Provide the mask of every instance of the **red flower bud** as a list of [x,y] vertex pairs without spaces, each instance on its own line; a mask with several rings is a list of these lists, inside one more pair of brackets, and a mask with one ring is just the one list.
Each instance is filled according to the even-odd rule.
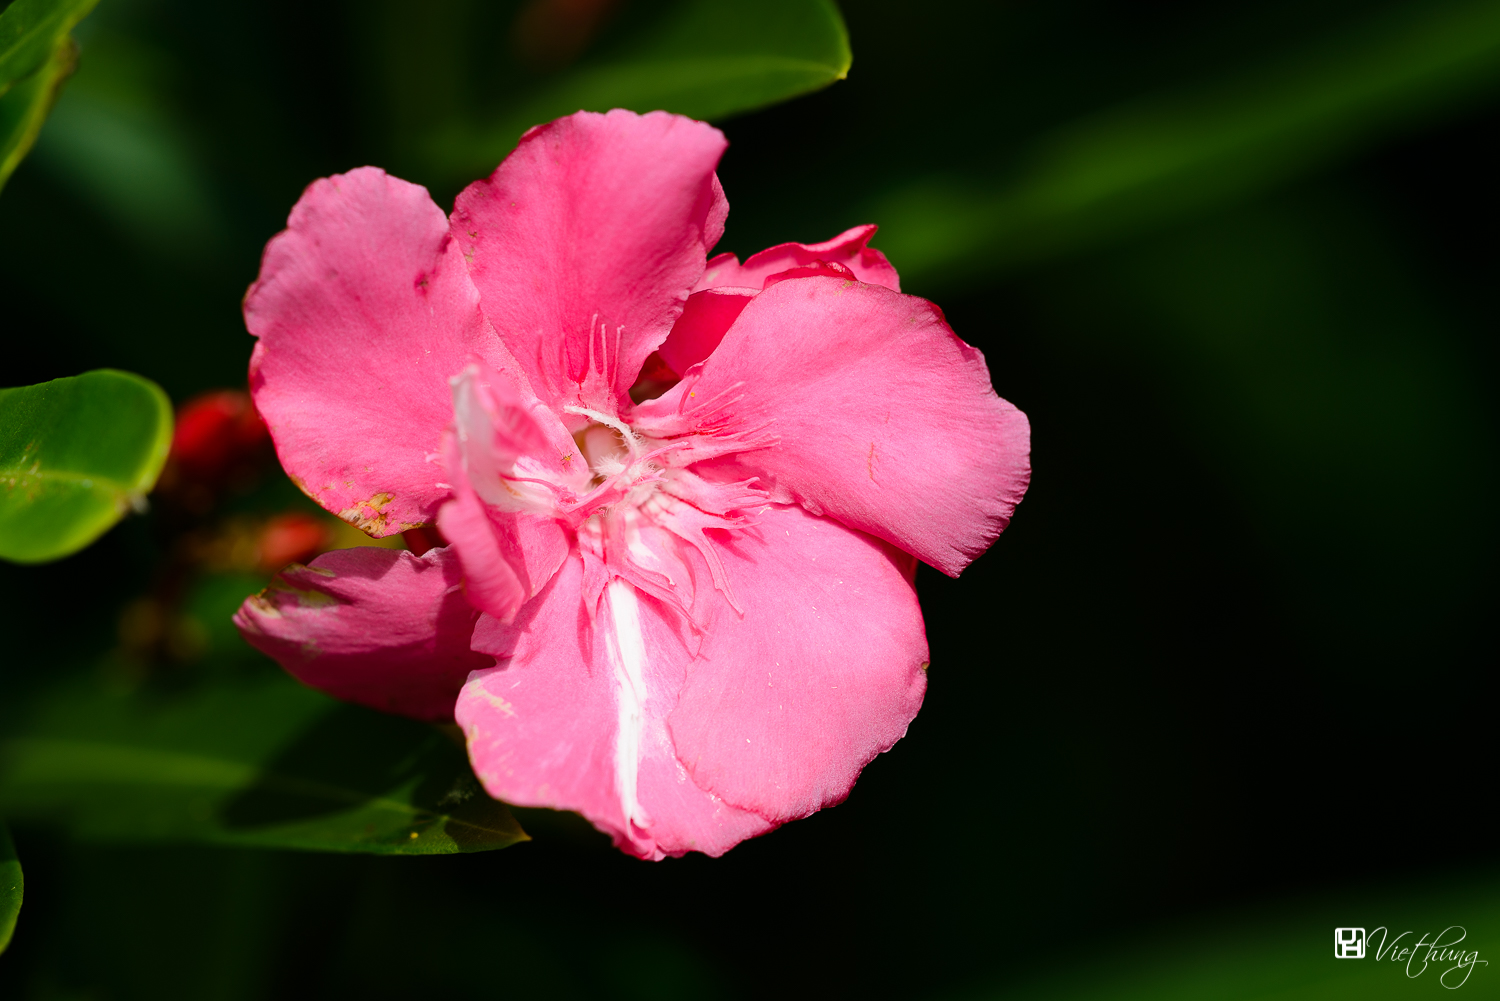
[[272,518],[262,529],[259,541],[259,568],[265,572],[274,572],[291,563],[303,563],[327,548],[332,541],[332,534],[325,520],[313,515],[301,512],[290,512]]
[[183,404],[179,409],[170,455],[185,475],[193,479],[214,479],[247,460],[264,447],[269,437],[268,431],[247,393],[239,390],[217,390],[202,394]]

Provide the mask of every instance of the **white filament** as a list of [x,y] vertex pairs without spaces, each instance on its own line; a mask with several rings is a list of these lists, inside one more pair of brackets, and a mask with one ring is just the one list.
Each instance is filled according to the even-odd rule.
[[639,439],[629,426],[619,419],[595,410],[573,405],[568,405],[561,408],[566,412],[584,416],[591,420],[614,429],[619,432],[628,449],[632,459],[638,458],[640,451],[640,443]]

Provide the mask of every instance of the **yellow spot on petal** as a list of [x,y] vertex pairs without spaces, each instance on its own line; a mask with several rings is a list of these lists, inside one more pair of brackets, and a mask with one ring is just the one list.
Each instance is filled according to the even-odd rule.
[[482,686],[476,686],[475,691],[493,707],[508,717],[512,717],[516,715],[515,711],[512,705],[502,698],[493,694]]
[[386,518],[382,510],[393,499],[393,495],[387,492],[381,492],[342,511],[338,515],[341,519],[353,525],[368,534],[373,535],[383,531],[386,526]]

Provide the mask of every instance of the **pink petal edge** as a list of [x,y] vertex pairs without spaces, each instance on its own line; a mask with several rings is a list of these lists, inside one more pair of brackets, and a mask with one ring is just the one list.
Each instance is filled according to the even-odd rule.
[[447,493],[441,468],[430,461],[453,414],[447,380],[476,355],[500,364],[504,348],[478,309],[479,301],[456,245],[450,243],[447,220],[423,188],[367,167],[312,183],[294,208],[287,229],[268,243],[258,279],[245,296],[246,325],[257,338],[249,375],[255,404],[267,422],[283,466],[303,490],[325,508],[376,537],[386,536],[430,521]]
[[1029,481],[1029,426],[1024,414],[995,394],[982,354],[955,336],[934,304],[875,285],[818,276],[779,282],[750,300],[712,355],[668,392],[636,409],[637,427],[663,439],[691,432],[706,420],[720,436],[762,428],[776,443],[721,461],[740,475],[761,475],[779,499],[792,500],[894,544],[954,577],[989,546],[1006,526]]
[[457,696],[471,671],[493,666],[493,659],[469,648],[478,612],[464,599],[461,569],[450,548],[434,549],[422,556],[373,546],[326,552],[307,565],[293,564],[277,574],[265,591],[246,600],[233,619],[247,641],[301,681],[341,699],[381,710],[428,720],[451,720]]
[[883,253],[867,245],[879,228],[871,223],[854,227],[827,241],[815,244],[784,243],[754,254],[741,265],[734,254],[721,254],[708,261],[704,275],[693,288],[694,293],[711,288],[728,287],[762,289],[767,278],[793,268],[805,267],[821,261],[849,268],[860,281],[881,285],[900,292],[899,275]]

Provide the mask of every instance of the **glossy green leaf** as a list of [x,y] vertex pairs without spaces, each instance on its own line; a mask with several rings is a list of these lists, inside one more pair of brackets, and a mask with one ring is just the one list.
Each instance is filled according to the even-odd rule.
[[41,562],[65,556],[89,544],[133,508],[141,508],[167,457],[173,429],[172,406],[159,386],[138,376],[113,370],[100,370],[26,387],[0,389],[0,557],[19,562]]
[[429,157],[445,174],[464,181],[484,175],[507,154],[527,128],[579,110],[604,111],[618,107],[643,112],[662,109],[705,120],[719,119],[814,91],[846,76],[852,60],[847,31],[832,0],[683,0],[663,18],[642,25],[613,46],[508,102],[504,110],[490,119],[451,123],[429,140]]
[[1472,2],[1409,4],[1379,14],[1314,47],[1278,55],[1259,67],[1213,84],[1195,83],[1189,91],[1124,105],[1046,136],[1004,174],[984,179],[946,171],[912,183],[871,205],[869,216],[882,222],[881,245],[907,277],[926,286],[1083,249],[1270,186],[1356,150],[1400,128],[1431,121],[1435,113],[1500,84],[1500,4]]
[[77,63],[77,48],[68,33],[94,6],[98,0],[16,0],[0,14],[0,189],[32,146],[64,80],[71,74]]
[[0,953],[4,952],[10,943],[22,905],[24,886],[22,869],[6,825],[0,821]]
[[244,679],[178,695],[109,693],[96,684],[74,683],[43,696],[30,720],[0,744],[0,809],[14,819],[57,825],[81,839],[120,842],[184,842],[379,854],[442,854],[503,848],[527,838],[506,808],[482,792],[459,745],[435,727],[337,702],[269,670]]

